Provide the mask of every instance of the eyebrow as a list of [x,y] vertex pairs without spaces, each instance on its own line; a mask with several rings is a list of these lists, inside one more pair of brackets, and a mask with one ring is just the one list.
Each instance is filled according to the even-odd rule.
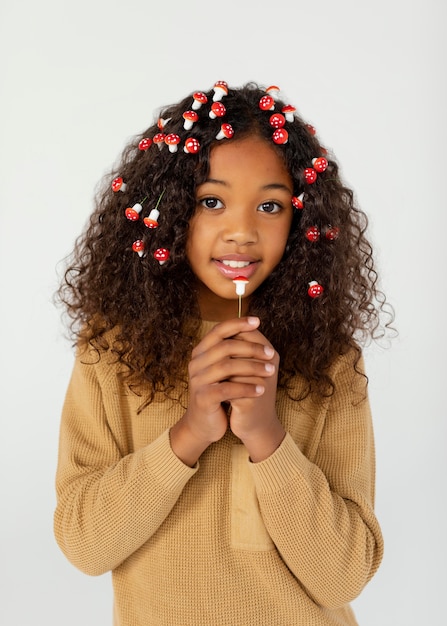
[[[280,183],[269,183],[269,184],[262,186],[261,189],[266,191],[273,190],[283,190],[291,193],[290,189],[287,185]],[[206,180],[201,184],[208,184],[206,183],[216,184],[228,187],[229,186],[227,182],[222,180],[210,178]]]

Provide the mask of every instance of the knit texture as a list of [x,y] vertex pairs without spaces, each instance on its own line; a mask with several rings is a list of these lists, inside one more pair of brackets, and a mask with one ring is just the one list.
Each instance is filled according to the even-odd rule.
[[[56,485],[58,501],[55,516],[55,535],[62,550],[74,565],[91,576],[113,571],[115,626],[351,626],[358,624],[348,603],[357,596],[376,571],[382,558],[383,542],[374,511],[374,447],[371,417],[363,379],[354,373],[352,355],[341,356],[330,370],[337,387],[331,398],[294,401],[281,389],[277,395],[277,412],[288,433],[280,446],[268,459],[252,464],[245,448],[230,431],[204,452],[194,469],[183,464],[170,448],[169,429],[182,417],[187,396],[176,401],[157,394],[153,402],[141,411],[142,396],[129,389],[111,353],[86,352],[77,356],[63,409]],[[211,323],[203,322],[202,335],[211,328]],[[297,377],[295,392],[305,384]]]

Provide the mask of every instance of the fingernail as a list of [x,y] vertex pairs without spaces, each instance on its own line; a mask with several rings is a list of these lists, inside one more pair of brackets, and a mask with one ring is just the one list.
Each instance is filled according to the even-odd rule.
[[256,385],[256,392],[259,396],[260,395],[264,392],[265,388],[261,385]]
[[274,353],[274,349],[272,347],[268,346],[264,346],[264,351],[267,357],[268,356],[269,358],[273,357]]
[[256,326],[258,325],[260,320],[259,319],[258,317],[248,317],[247,320],[248,324],[252,326]]
[[265,370],[270,373],[275,371],[275,367],[274,365],[270,363],[266,363],[265,366]]

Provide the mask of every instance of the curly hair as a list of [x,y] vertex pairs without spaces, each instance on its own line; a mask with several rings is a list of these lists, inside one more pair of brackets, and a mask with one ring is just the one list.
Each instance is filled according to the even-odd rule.
[[[219,143],[216,137],[223,119],[211,119],[209,113],[214,91],[210,89],[206,94],[209,103],[198,108],[198,120],[189,131],[185,131],[183,113],[191,108],[194,99],[189,95],[179,103],[162,109],[159,120],[130,141],[124,150],[118,167],[104,177],[89,224],[76,242],[57,295],[71,319],[70,328],[77,343],[112,350],[119,361],[127,366],[131,381],[136,384],[149,383],[150,397],[157,391],[169,392],[180,379],[186,384],[185,368],[200,326],[200,314],[194,285],[194,277],[186,256],[189,222],[196,208],[195,188],[207,179],[211,149]],[[372,248],[365,235],[368,223],[366,215],[355,205],[353,191],[342,183],[336,161],[320,144],[312,128],[296,114],[286,125],[288,142],[277,146],[272,140],[271,111],[260,110],[259,101],[267,93],[259,85],[249,83],[240,88],[230,88],[222,101],[226,109],[224,121],[233,127],[235,140],[249,136],[263,137],[284,161],[293,181],[295,196],[304,193],[304,210],[296,210],[283,258],[271,275],[250,298],[249,312],[261,318],[261,330],[280,354],[280,385],[286,387],[293,376],[300,373],[308,383],[306,394],[313,390],[323,395],[332,393],[334,385],[328,370],[334,358],[354,348],[359,361],[362,342],[383,334],[388,323],[381,323],[387,301],[379,289]],[[123,211],[136,203],[143,204],[145,216],[159,203],[160,223],[156,229],[146,228],[142,220],[128,221]],[[176,133],[182,138],[176,154],[151,142],[140,144],[143,138],[153,139],[162,127],[163,134]],[[325,155],[329,165],[313,184],[306,184],[303,173],[319,155]],[[308,283],[314,279],[324,286],[324,293],[316,300],[307,296]],[[170,261],[160,266],[151,253],[161,247],[170,249]],[[197,154],[187,154],[182,147],[188,137],[193,137],[201,144]],[[110,181],[119,175],[127,185],[123,193],[111,191]],[[143,240],[146,252],[141,258],[131,249],[135,240]],[[322,233],[318,241],[309,241],[305,233],[313,225]],[[275,112],[280,112],[285,103],[275,96]]]

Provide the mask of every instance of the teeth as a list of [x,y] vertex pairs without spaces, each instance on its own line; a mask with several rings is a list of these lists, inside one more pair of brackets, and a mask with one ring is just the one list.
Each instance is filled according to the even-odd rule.
[[242,268],[247,267],[250,263],[251,262],[241,261],[227,260],[223,260],[222,262],[223,264],[232,268]]

